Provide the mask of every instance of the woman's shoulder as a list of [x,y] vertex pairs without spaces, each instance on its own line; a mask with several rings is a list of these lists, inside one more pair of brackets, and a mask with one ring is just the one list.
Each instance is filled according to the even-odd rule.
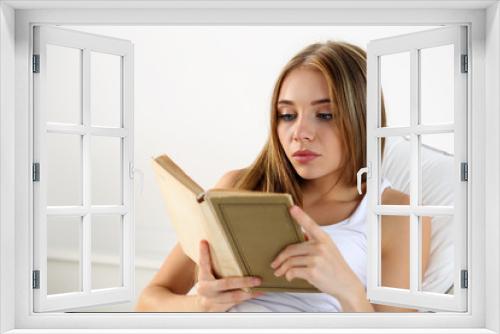
[[408,194],[407,196],[407,194],[391,188],[386,188],[383,192],[381,198],[381,200],[383,205],[409,205],[410,203],[410,199]]
[[234,186],[238,180],[247,170],[247,168],[241,168],[243,169],[239,169],[231,170],[227,172],[222,176],[214,187],[215,188],[230,188],[234,187]]

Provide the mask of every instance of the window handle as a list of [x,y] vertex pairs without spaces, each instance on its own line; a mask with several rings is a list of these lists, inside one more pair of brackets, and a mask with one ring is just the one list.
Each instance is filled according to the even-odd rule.
[[142,195],[143,191],[144,179],[144,175],[143,171],[137,168],[135,168],[133,163],[131,162],[129,165],[129,175],[131,179],[135,179],[136,173],[139,177],[139,182],[138,180],[140,194]]
[[357,188],[358,192],[360,195],[362,194],[361,183],[362,174],[366,173],[367,175],[367,179],[371,177],[371,164],[372,163],[368,162],[368,166],[360,169],[359,170],[357,173]]

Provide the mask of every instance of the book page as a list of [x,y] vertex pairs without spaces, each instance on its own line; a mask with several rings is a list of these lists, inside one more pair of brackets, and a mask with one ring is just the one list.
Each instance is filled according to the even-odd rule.
[[193,180],[171,159],[166,155],[164,154],[154,159],[154,162],[171,175],[177,179],[177,181],[181,183],[193,193],[197,195],[204,192],[203,188],[200,186]]
[[176,233],[177,239],[181,245],[185,254],[191,258],[194,262],[198,263],[199,249],[199,241],[208,238],[204,230],[205,218],[201,207],[196,198],[196,194],[192,189],[188,188],[175,177],[164,169],[157,161],[152,160],[153,167],[163,196],[169,218]]

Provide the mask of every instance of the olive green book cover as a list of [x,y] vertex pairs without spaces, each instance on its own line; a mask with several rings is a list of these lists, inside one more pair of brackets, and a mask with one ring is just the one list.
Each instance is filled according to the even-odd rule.
[[293,220],[288,210],[293,204],[290,194],[282,194],[230,189],[212,189],[205,191],[165,154],[152,159],[152,164],[159,183],[169,217],[183,251],[196,263],[198,262],[200,240],[204,239],[209,242],[214,273],[217,277],[240,276],[257,276],[262,278],[262,285],[248,290],[292,292],[320,292],[313,286],[303,279],[293,279],[290,283],[282,276],[276,278],[270,264],[274,259],[287,245],[304,241],[304,235],[299,225]]

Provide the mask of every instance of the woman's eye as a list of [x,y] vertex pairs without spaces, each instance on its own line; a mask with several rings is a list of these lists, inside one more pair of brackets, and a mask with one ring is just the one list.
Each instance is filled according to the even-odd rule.
[[333,114],[331,113],[318,113],[318,117],[321,119],[326,120],[331,120],[333,118]]
[[295,117],[295,115],[293,114],[282,114],[278,115],[278,117],[281,121],[282,120],[289,121],[294,119]]

